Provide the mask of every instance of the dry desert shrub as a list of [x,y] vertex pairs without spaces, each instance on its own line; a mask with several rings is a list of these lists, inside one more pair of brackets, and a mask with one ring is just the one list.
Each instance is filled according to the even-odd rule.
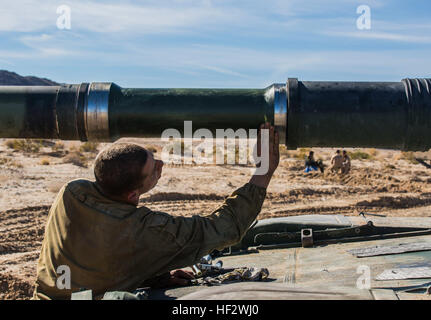
[[43,158],[40,162],[41,165],[50,165],[50,163],[49,159],[45,158]]
[[371,160],[374,158],[370,153],[362,151],[363,150],[354,150],[356,151],[348,152],[347,151],[349,158],[350,156],[351,160]]
[[34,139],[33,141],[43,147],[52,147],[54,146],[56,142],[52,140],[42,139]]
[[15,139],[11,140],[7,140],[6,142],[6,146],[11,149],[24,152],[31,153],[37,153],[43,145],[42,146],[41,140],[23,139]]
[[77,166],[86,168],[87,166],[87,159],[83,154],[78,151],[75,151],[71,152],[63,158],[63,163],[69,163],[73,164]]
[[300,159],[300,160],[304,160],[308,155],[311,150],[310,148],[300,148],[293,152],[293,158]]
[[1,157],[0,158],[0,165],[4,165],[8,163],[10,160],[9,158]]
[[65,146],[63,142],[56,142],[51,148],[51,152],[47,153],[44,153],[44,155],[47,155],[53,157],[63,157],[70,152],[65,148]]
[[87,152],[94,153],[98,151],[98,148],[99,144],[95,142],[91,142],[87,141],[88,142],[84,142],[79,148],[79,151],[82,152]]
[[3,157],[1,157],[0,160],[0,165],[5,166],[20,168],[23,168],[23,165],[19,162],[17,162],[9,158]]
[[291,156],[289,151],[285,145],[280,145],[279,148],[279,153],[281,158],[289,158]]
[[373,157],[376,157],[378,155],[378,151],[374,148],[369,148],[368,150],[367,148],[367,153]]
[[416,161],[414,152],[408,152],[400,151],[402,152],[398,153],[394,156],[394,160],[404,160],[412,164],[418,164],[418,161]]
[[58,142],[57,141],[53,147],[52,145],[52,150],[56,152],[61,151],[64,149],[64,143],[59,141]]

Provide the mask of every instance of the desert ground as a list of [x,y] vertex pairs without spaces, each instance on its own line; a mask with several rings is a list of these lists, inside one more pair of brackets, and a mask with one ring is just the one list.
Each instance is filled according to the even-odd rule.
[[[431,170],[415,161],[415,157],[431,159],[431,152],[417,153],[375,149],[346,149],[352,157],[352,171],[344,175],[326,170],[323,174],[319,172],[304,173],[304,158],[310,149],[287,150],[282,146],[280,164],[269,187],[259,219],[294,215],[317,214],[333,214],[356,215],[361,211],[389,216],[431,216]],[[0,139],[0,299],[29,299],[32,295],[37,263],[47,217],[51,204],[60,188],[68,181],[79,178],[94,179],[92,165],[96,155],[108,143],[86,143],[69,141]],[[253,165],[177,164],[164,165],[162,177],[156,187],[141,198],[141,204],[174,215],[202,215],[210,213],[221,204],[225,197],[248,181],[253,170]],[[156,139],[121,139],[121,141],[131,141],[145,146],[158,157],[166,143]],[[312,148],[317,159],[322,159],[327,167],[335,149]]]

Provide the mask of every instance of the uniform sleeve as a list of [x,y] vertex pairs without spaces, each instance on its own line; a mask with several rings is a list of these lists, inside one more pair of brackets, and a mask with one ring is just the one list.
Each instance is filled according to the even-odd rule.
[[154,242],[158,241],[157,255],[160,255],[159,262],[165,259],[161,272],[184,267],[189,266],[199,261],[201,257],[209,253],[215,249],[221,250],[226,247],[240,242],[245,233],[256,218],[260,211],[266,195],[266,189],[250,183],[247,183],[227,197],[222,205],[212,213],[206,216],[197,216],[189,217],[173,216],[163,213],[153,213],[147,216],[146,220],[146,230],[151,231],[147,234],[152,236]]

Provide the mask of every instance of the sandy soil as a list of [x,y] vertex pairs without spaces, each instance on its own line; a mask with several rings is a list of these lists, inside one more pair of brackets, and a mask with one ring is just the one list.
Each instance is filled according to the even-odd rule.
[[[259,219],[304,214],[333,214],[356,215],[361,211],[372,212],[390,216],[431,216],[431,170],[409,161],[409,155],[394,151],[369,149],[363,151],[371,155],[372,159],[352,160],[352,171],[346,175],[332,173],[328,171],[304,174],[302,155],[308,150],[287,151],[283,149],[280,165],[268,189],[268,194]],[[63,142],[56,145],[51,141],[42,141],[37,152],[19,150],[19,147],[8,146],[8,140],[0,139],[0,299],[28,299],[32,294],[36,271],[36,266],[48,211],[56,194],[63,184],[72,179],[81,178],[93,179],[92,165],[98,150],[80,151],[81,142]],[[188,216],[209,213],[219,205],[227,195],[248,181],[253,168],[245,165],[182,165],[166,164],[164,168],[163,175],[155,189],[141,198],[141,203],[151,208],[172,214]],[[126,139],[152,148],[159,155],[164,144],[158,140],[144,139]],[[324,160],[327,165],[334,150],[314,148],[316,157]],[[415,155],[430,160],[430,152]],[[106,144],[98,144],[97,149],[103,148]]]

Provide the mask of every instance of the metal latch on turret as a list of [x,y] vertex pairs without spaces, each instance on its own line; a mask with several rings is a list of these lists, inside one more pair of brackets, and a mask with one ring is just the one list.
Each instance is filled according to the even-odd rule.
[[312,247],[313,245],[313,230],[310,228],[306,229],[301,229],[301,239],[302,247],[306,248],[307,247]]

